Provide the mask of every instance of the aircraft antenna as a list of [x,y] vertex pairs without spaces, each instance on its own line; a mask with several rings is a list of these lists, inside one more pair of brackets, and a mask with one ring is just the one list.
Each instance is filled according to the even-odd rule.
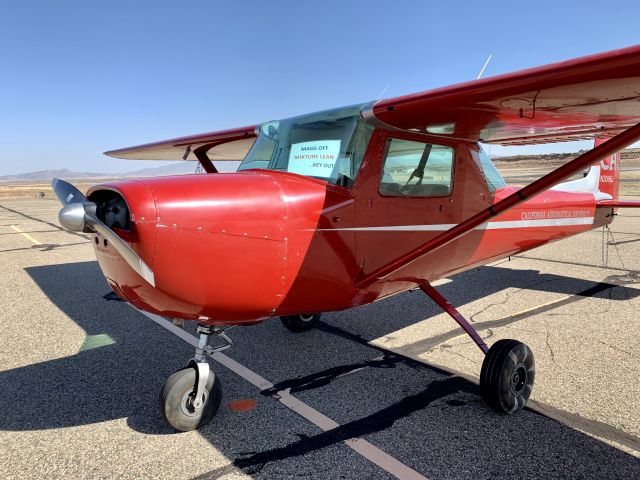
[[380,100],[386,92],[390,87],[390,84],[387,84],[382,91],[378,96],[376,99],[376,100]]
[[485,62],[476,79],[480,79],[490,61],[492,57],[492,54],[490,54]]

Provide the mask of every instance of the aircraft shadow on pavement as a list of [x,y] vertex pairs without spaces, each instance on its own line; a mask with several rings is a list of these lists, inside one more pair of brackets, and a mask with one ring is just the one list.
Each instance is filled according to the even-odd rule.
[[[502,292],[495,300],[496,305],[506,304],[518,295],[527,295],[522,290],[533,290],[561,294],[565,297],[541,307],[523,313],[511,315],[486,321],[488,313],[483,313],[482,329],[495,328],[512,324],[535,315],[539,315],[568,304],[579,302],[587,298],[599,298],[605,301],[625,301],[640,296],[640,288],[627,288],[627,284],[637,285],[636,272],[622,272],[610,276],[599,282],[553,274],[543,273],[534,269],[501,268],[496,266],[484,266],[454,276],[451,282],[437,287],[438,291],[455,306],[460,307],[477,300]],[[437,305],[419,290],[415,290],[363,307],[350,310],[355,314],[347,316],[345,326],[370,340],[381,337],[402,328],[443,313]],[[416,343],[416,348],[423,352],[459,335],[462,330],[456,328],[437,337],[422,339]],[[561,322],[563,317],[554,317],[556,321]],[[507,288],[516,289],[509,292],[503,292]],[[600,321],[605,323],[609,320],[604,317]]]
[[[517,416],[496,415],[479,400],[477,385],[424,364],[368,345],[366,341],[440,313],[425,297],[410,292],[371,306],[329,315],[319,329],[297,335],[289,333],[276,321],[230,331],[235,343],[230,356],[274,382],[279,389],[288,388],[301,399],[342,424],[330,432],[319,432],[294,415],[295,421],[274,418],[293,414],[270,398],[276,392],[249,390],[258,400],[259,409],[244,416],[225,407],[238,390],[247,390],[247,383],[213,363],[214,369],[222,375],[226,397],[218,417],[199,432],[244,472],[266,479],[288,469],[322,478],[312,457],[350,438],[361,436],[432,479],[456,473],[457,478],[496,476],[574,476],[601,477],[610,475],[636,477],[640,474],[640,460],[569,427],[528,410]],[[61,428],[125,418],[132,429],[149,434],[170,434],[157,411],[157,395],[166,378],[193,356],[193,348],[107,294],[109,290],[95,262],[30,267],[25,269],[50,300],[93,338],[111,338],[115,343],[84,350],[76,355],[0,372],[0,430],[16,431]],[[544,274],[531,270],[512,273],[507,269],[485,267],[438,288],[458,306],[509,287],[536,288],[567,293],[585,292],[596,287],[598,283]],[[353,467],[333,460],[324,478],[354,475]],[[622,286],[594,292],[607,298],[627,298],[638,293]],[[201,478],[218,478],[229,472],[224,469],[207,473]],[[465,288],[455,288],[462,281]]]

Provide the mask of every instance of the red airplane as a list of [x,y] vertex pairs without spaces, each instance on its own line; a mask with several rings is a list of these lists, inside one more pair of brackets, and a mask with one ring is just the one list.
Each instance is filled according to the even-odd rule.
[[[499,340],[489,347],[471,326],[430,284],[435,280],[555,241],[610,224],[618,207],[640,207],[640,203],[618,199],[619,151],[640,138],[640,45],[629,48],[401,97],[314,113],[258,125],[192,136],[108,152],[109,156],[131,159],[198,160],[207,174],[112,182],[92,187],[86,197],[69,183],[54,178],[53,187],[63,204],[58,220],[67,229],[91,233],[98,262],[112,290],[137,308],[170,318],[197,321],[200,338],[194,359],[168,379],[161,393],[161,410],[169,425],[182,432],[209,422],[221,403],[221,383],[206,361],[211,336],[228,340],[223,330],[233,325],[250,325],[278,315],[287,329],[298,333],[313,327],[322,313],[363,305],[418,287],[456,320],[485,354],[480,377],[481,396],[498,412],[515,413],[522,409],[530,396],[535,374],[534,356],[527,346],[515,340]],[[596,147],[523,188],[507,185],[478,142],[522,145],[594,138]],[[242,160],[237,173],[219,174],[212,160]],[[591,166],[584,179],[562,182]]]

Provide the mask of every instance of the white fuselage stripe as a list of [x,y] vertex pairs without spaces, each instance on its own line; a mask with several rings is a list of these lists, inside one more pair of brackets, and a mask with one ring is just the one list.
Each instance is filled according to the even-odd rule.
[[[542,219],[536,220],[498,221],[485,223],[474,228],[474,230],[485,230],[506,229],[529,228],[571,226],[584,225],[592,225],[594,221],[594,217],[578,217],[576,218]],[[386,226],[354,227],[331,229],[318,229],[318,231],[330,231],[334,230],[339,231],[446,231],[456,226],[458,224],[433,224],[431,225],[408,225]]]

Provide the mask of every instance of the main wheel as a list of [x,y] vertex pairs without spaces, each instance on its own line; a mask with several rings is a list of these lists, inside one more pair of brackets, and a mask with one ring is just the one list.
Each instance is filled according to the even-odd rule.
[[187,367],[175,373],[168,378],[161,391],[160,398],[160,410],[167,423],[175,429],[183,432],[193,430],[209,422],[219,408],[222,397],[222,390],[220,380],[214,373],[210,372],[202,399],[203,403],[201,407],[196,409],[193,405],[193,391],[196,379],[195,368]]
[[481,368],[480,383],[481,396],[488,405],[499,412],[509,414],[517,413],[524,407],[532,391],[535,375],[535,365],[533,353],[528,346],[515,340],[504,339],[498,341],[491,347],[486,355]]
[[311,329],[316,326],[321,316],[320,312],[315,314],[300,314],[296,315],[284,316],[280,317],[283,324],[287,329],[293,332],[300,332],[305,331]]

